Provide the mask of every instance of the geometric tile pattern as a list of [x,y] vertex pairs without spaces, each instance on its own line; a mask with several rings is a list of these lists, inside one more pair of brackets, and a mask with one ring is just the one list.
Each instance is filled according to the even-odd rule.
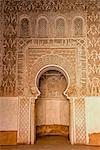
[[18,113],[19,117],[18,124],[18,141],[16,142],[21,143],[30,144],[30,102],[28,98],[24,97],[20,97],[19,100],[19,109]]
[[76,138],[75,136],[76,140],[76,143],[81,143],[79,144],[83,143],[81,144],[86,144],[86,122],[85,117],[86,119],[85,112],[85,99],[83,98],[78,98],[80,99],[77,98],[75,102],[75,132]]

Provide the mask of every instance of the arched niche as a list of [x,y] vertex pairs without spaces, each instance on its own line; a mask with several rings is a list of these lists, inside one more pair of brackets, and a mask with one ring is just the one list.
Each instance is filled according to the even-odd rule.
[[83,31],[84,21],[82,17],[76,17],[73,22],[73,24],[74,36],[78,37],[83,36]]
[[37,138],[48,135],[48,136],[52,135],[53,136],[65,136],[66,138],[66,140],[68,140],[69,134],[69,122],[70,118],[69,113],[69,99],[68,99],[66,94],[69,84],[69,79],[68,74],[65,73],[63,69],[58,66],[47,66],[49,67],[45,67],[42,69],[40,71],[37,75],[36,83],[40,94],[37,99],[36,102],[35,109],[36,107],[36,134]]
[[42,17],[38,19],[37,22],[37,28],[38,32],[37,30],[38,34],[37,36],[40,38],[47,38],[48,36],[48,21],[46,17]]
[[56,23],[56,37],[62,37],[62,39],[65,35],[65,22],[64,18],[60,17],[61,18],[57,18]]
[[[59,66],[57,65],[49,65],[44,67],[37,73],[36,80],[36,84],[38,91],[39,89],[39,82],[40,78],[45,72],[52,71],[57,71],[62,74],[65,78],[67,83],[66,82],[66,87],[64,91],[63,92],[65,93],[63,93],[66,97],[67,90],[69,86],[70,82],[69,76],[67,72],[65,72],[65,70]],[[40,92],[40,91],[39,90],[39,92]]]
[[22,18],[20,21],[20,37],[24,37],[23,38],[31,36],[30,35],[30,23],[28,18]]

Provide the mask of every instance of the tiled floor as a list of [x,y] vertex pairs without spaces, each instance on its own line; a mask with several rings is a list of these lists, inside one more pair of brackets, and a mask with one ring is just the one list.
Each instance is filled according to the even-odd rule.
[[62,137],[54,137],[50,136],[52,137],[45,137],[38,140],[37,139],[37,143],[33,145],[25,145],[9,146],[2,146],[1,145],[0,150],[100,150],[100,147],[92,146],[75,145],[70,145],[70,143],[65,141],[67,140],[66,139]]

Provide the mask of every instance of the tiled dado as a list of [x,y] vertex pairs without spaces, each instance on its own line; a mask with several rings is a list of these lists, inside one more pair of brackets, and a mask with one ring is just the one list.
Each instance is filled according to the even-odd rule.
[[16,145],[17,143],[17,131],[0,131],[0,145]]

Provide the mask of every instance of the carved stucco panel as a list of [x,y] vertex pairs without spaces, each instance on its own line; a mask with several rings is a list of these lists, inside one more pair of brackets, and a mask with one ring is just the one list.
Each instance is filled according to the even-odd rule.
[[0,97],[2,94],[2,89],[1,88],[2,84],[2,80],[3,76],[2,77],[3,70],[3,66],[2,61],[3,53],[2,55],[3,51],[3,44],[2,46],[3,42],[2,44],[3,32],[3,27],[2,26],[3,22],[2,24],[3,20],[2,8],[3,4],[1,0],[0,2]]
[[18,111],[19,109],[18,114],[18,132],[17,139],[17,143],[30,144],[30,112],[31,104],[30,106],[31,101],[30,103],[30,98],[28,97],[19,97],[19,107]]
[[[46,55],[38,59],[33,65],[30,70],[31,70],[29,74],[29,87],[31,88],[36,86],[36,82],[35,84],[36,80],[35,81],[37,74],[42,68],[50,66],[54,66],[52,65],[57,66],[63,68],[68,74],[70,79],[70,83],[71,81],[70,86],[77,84],[76,83],[76,78],[74,73],[74,77],[72,73],[75,66],[74,64],[74,67],[72,62],[72,64],[67,61],[66,60],[64,57],[58,55],[54,55],[50,54],[52,55]],[[74,88],[73,90],[75,90]]]
[[2,90],[2,94],[5,96],[15,96],[16,94],[16,49],[17,51],[16,44],[16,39],[17,33],[16,29],[17,23],[17,12],[15,6],[16,8],[16,6],[15,2],[8,1],[5,0],[4,4],[3,2],[3,9],[4,7],[3,13],[3,17],[4,21],[3,19],[4,24],[3,29],[3,50],[4,48],[3,57],[3,73]]
[[[87,67],[88,73],[88,80],[86,80],[86,58],[85,54],[81,53],[80,54],[80,58],[79,62],[81,62],[80,65],[81,84],[81,89],[85,89],[86,92],[86,81],[88,81],[88,91],[87,95],[89,95],[94,96],[92,95],[99,96],[100,94],[100,64],[100,52],[99,54],[100,48],[100,24],[100,12],[99,14],[100,3],[98,0],[94,1],[84,1],[78,0],[72,1],[74,0],[68,1],[57,1],[51,0],[46,3],[46,1],[19,1],[13,1],[9,0],[7,1],[5,0],[4,13],[4,46],[3,73],[3,78],[2,87],[3,95],[8,96],[12,96],[16,95],[16,26],[17,18],[16,11],[20,12],[21,13],[25,13],[31,11],[31,10],[35,12],[42,11],[42,10],[49,11],[58,11],[62,12],[71,11],[72,9],[76,11],[77,7],[80,10],[88,10],[87,13],[88,13],[87,20],[87,25],[88,29],[87,32],[88,50],[88,55],[87,59],[88,69]],[[84,103],[79,101],[77,101],[76,108],[76,118],[79,120],[76,120],[76,125],[81,118],[80,124],[81,122],[82,130],[78,130],[77,126],[76,128],[76,132],[80,135],[77,136],[77,142],[83,141],[84,144],[85,132],[85,123],[83,113],[84,115]],[[23,105],[20,101],[20,105],[22,106],[22,116],[20,120],[21,121],[23,121],[23,123],[20,127],[20,131],[21,131],[26,134],[23,135],[24,140],[19,140],[22,141],[27,141],[28,135],[27,137],[28,133],[29,132],[25,133],[25,128],[24,124],[26,121],[26,126],[28,126],[29,121],[28,123],[24,117],[24,112],[29,109],[29,104],[27,108],[23,106]],[[87,45],[82,44],[80,39],[76,41],[77,40],[70,40],[66,42],[71,48],[72,45],[76,47],[84,47],[83,52],[86,46]],[[28,41],[23,40],[26,45],[31,42],[32,43],[31,39],[26,40]],[[40,45],[42,48],[45,44],[41,41],[40,40]],[[80,111],[82,109],[78,109],[78,107],[82,108],[83,115]],[[21,87],[22,89],[23,92],[23,83]],[[19,44],[23,46],[23,42]],[[36,44],[36,48],[40,46]],[[65,45],[63,41],[63,46],[67,46]],[[62,43],[61,41],[58,46]],[[21,76],[22,78],[22,74],[20,72]],[[43,63],[42,60],[41,63]],[[82,138],[80,136],[81,134]],[[55,45],[56,46],[57,42]]]
[[79,143],[86,144],[86,123],[85,108],[85,100],[83,96],[83,98],[81,97],[79,98],[78,96],[75,101],[75,133],[76,137],[75,137],[77,145]]
[[[75,67],[75,63],[76,65],[76,69],[73,70],[73,72],[78,72],[77,81],[78,79],[77,84],[78,82],[77,88],[79,91],[80,95],[86,95],[87,93],[87,64],[86,57],[87,59],[86,44],[86,39],[84,38],[74,38],[58,39],[54,40],[53,38],[47,39],[39,39],[35,38],[37,39],[31,39],[27,47],[25,48],[24,46],[28,44],[26,44],[28,39],[25,40],[23,44],[25,45],[19,45],[19,48],[24,50],[23,51],[23,52],[25,51],[24,48],[26,49],[26,60],[27,64],[28,72],[31,72],[32,66],[39,57],[41,57],[47,54],[54,54],[62,56],[66,59],[69,60],[69,65],[71,60]],[[75,86],[77,85],[73,85],[73,89]],[[52,43],[50,42],[51,40],[52,42]],[[22,40],[21,38],[20,40]],[[19,40],[18,42],[20,42]],[[76,50],[73,50],[74,49]],[[78,63],[78,66],[77,65]],[[70,65],[69,66],[70,68]],[[78,71],[77,69],[78,68]]]
[[93,96],[100,96],[100,13],[98,9],[98,8],[100,5],[99,3],[97,6],[97,2],[94,2],[94,4],[91,4],[88,8],[87,25],[87,33],[88,49],[88,59],[87,57],[88,61],[88,95]]

